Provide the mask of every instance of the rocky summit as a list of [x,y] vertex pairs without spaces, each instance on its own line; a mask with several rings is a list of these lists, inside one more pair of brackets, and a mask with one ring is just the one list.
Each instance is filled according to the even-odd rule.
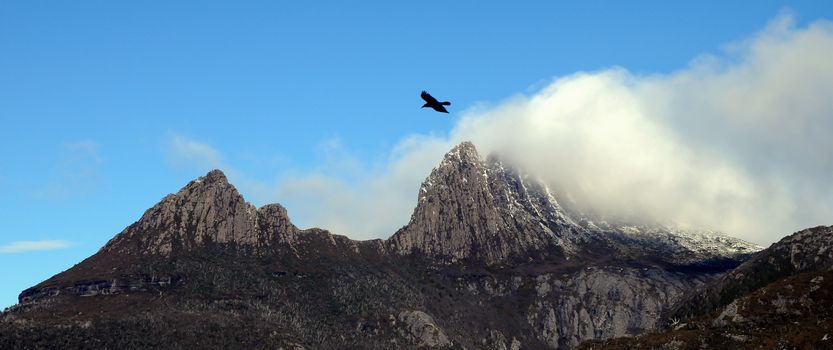
[[484,162],[471,142],[465,142],[452,149],[432,172],[420,188],[418,203],[409,224],[392,236],[390,242],[392,249],[399,254],[417,254],[429,257],[434,260],[452,263],[465,259],[482,261],[489,264],[527,260],[539,254],[552,258],[564,258],[567,253],[575,248],[574,240],[578,239],[578,227],[571,224],[559,205],[545,187],[522,176],[517,172],[505,169],[495,156]]
[[[387,240],[356,241],[318,228],[300,229],[291,223],[287,210],[276,203],[257,208],[247,202],[217,169],[161,200],[89,258],[21,293],[18,304],[4,311],[0,320],[0,348],[161,348],[388,349],[395,348],[504,349],[574,348],[583,343],[616,345],[614,338],[638,336],[679,325],[680,319],[698,317],[772,283],[772,276],[787,278],[822,263],[788,264],[763,278],[761,269],[749,268],[783,255],[781,248],[764,249],[716,232],[680,230],[668,225],[623,223],[582,213],[539,180],[492,154],[483,160],[471,142],[464,142],[448,152],[420,187],[411,220]],[[800,251],[815,252],[830,246],[829,240],[807,240]],[[729,282],[744,280],[741,288]]]

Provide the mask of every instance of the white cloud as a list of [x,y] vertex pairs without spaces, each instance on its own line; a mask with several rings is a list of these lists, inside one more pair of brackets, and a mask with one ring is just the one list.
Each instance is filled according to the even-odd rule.
[[[722,54],[696,57],[689,66],[671,74],[639,76],[618,67],[595,72],[581,72],[559,78],[531,95],[518,95],[494,106],[482,105],[465,112],[448,136],[412,136],[402,140],[382,166],[367,166],[357,161],[337,142],[327,142],[323,149],[331,155],[320,169],[291,172],[272,185],[250,180],[244,187],[285,205],[294,220],[304,226],[318,226],[356,238],[387,237],[407,221],[416,202],[419,184],[450,147],[464,140],[472,140],[483,155],[494,152],[536,174],[575,199],[581,206],[608,215],[710,227],[764,245],[796,230],[833,221],[833,187],[829,186],[833,167],[833,64],[833,23],[822,20],[797,29],[789,16],[781,15],[760,32],[746,40],[728,45]],[[219,154],[211,148],[192,146],[178,147],[206,163],[219,164]],[[349,177],[334,169],[349,170]]]
[[0,246],[0,253],[19,253],[33,251],[55,250],[64,249],[71,247],[72,243],[64,240],[42,240],[40,241],[19,241]]
[[[286,206],[294,223],[302,227],[320,227],[358,239],[385,238],[408,221],[417,199],[416,189],[434,165],[451,146],[450,142],[427,137],[415,136],[401,141],[383,167],[362,166],[356,159],[350,156],[340,143],[335,144],[329,140],[325,142],[327,146],[324,165],[312,171],[295,172],[283,178],[271,191],[271,199]],[[351,176],[343,177],[344,169],[351,170]],[[333,158],[332,154],[340,154],[343,158]]]
[[833,167],[833,64],[833,24],[824,20],[803,28],[794,28],[791,17],[780,16],[754,38],[735,44],[722,56],[700,57],[685,69],[668,75],[638,76],[619,68],[590,73],[579,73],[558,79],[531,97],[519,96],[487,111],[473,111],[465,115],[452,133],[452,140],[471,139],[483,152],[497,152],[542,176],[545,180],[569,193],[585,207],[614,215],[673,221],[684,224],[713,227],[758,243],[768,243],[798,229],[833,222],[833,192],[829,186]]

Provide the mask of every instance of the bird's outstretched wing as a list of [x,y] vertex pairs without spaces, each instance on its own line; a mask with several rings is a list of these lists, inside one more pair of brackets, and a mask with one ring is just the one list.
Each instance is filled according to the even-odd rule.
[[420,97],[421,95],[421,98],[427,102],[427,103],[432,105],[439,104],[438,100],[437,100],[427,92],[426,91],[422,91]]

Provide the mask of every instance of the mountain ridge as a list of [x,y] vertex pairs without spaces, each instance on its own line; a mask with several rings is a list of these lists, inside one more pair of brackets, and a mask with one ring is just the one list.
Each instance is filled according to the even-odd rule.
[[[388,348],[572,348],[585,340],[637,335],[661,327],[666,309],[690,290],[709,281],[748,258],[734,249],[715,253],[726,259],[722,264],[708,266],[712,255],[695,252],[671,240],[653,245],[651,235],[637,239],[631,233],[595,228],[572,218],[544,184],[492,155],[483,160],[472,143],[464,142],[450,151],[420,186],[416,207],[408,224],[387,239],[358,241],[317,228],[301,229],[293,225],[285,208],[275,203],[257,208],[245,201],[221,171],[214,170],[165,197],[93,255],[77,265],[20,293],[20,303],[3,314],[0,324],[0,343],[5,339],[25,339],[37,331],[66,338],[71,330],[88,338],[105,339],[110,347],[146,343],[151,336],[178,344],[201,347],[237,347],[225,339],[202,336],[215,327],[228,330],[228,337],[244,339],[241,347]],[[668,257],[669,247],[677,247],[685,259]],[[132,333],[124,337],[114,337],[113,329],[127,328]],[[229,319],[251,328],[251,332],[229,323]],[[193,324],[194,314],[203,318]]]
[[[385,240],[365,240],[379,246],[380,254],[392,252],[404,255],[418,253],[440,262],[449,263],[471,258],[483,260],[488,264],[508,263],[512,259],[527,258],[563,260],[578,253],[582,244],[593,244],[593,249],[615,251],[623,246],[654,245],[658,239],[640,240],[638,236],[666,234],[670,231],[664,227],[635,228],[629,227],[599,229],[593,222],[578,224],[586,219],[573,219],[554,197],[546,185],[523,174],[517,168],[505,166],[497,156],[491,155],[484,160],[471,142],[463,142],[448,152],[420,186],[417,204],[408,223]],[[341,237],[326,230],[314,228],[302,230],[293,224],[285,208],[276,202],[258,208],[246,201],[220,170],[216,169],[189,183],[176,193],[168,195],[144,213],[140,219],[110,240],[102,249],[108,251],[121,249],[125,252],[167,254],[176,249],[189,249],[204,243],[232,243],[258,249],[281,246],[292,251],[294,242],[306,232],[322,232]],[[676,250],[678,257],[687,254],[686,246]],[[674,236],[673,243],[686,236],[684,232]],[[754,249],[754,245],[740,243],[742,249]],[[725,249],[720,253],[728,256],[737,252]],[[729,243],[743,242],[728,237]],[[623,234],[634,230],[639,234]],[[688,259],[696,262],[697,256]]]

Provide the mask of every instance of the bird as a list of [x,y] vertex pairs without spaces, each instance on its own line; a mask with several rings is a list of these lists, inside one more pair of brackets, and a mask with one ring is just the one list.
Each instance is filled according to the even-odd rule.
[[426,91],[421,91],[421,98],[427,102],[421,108],[429,107],[433,109],[438,112],[449,113],[444,106],[449,106],[452,104],[448,101],[440,102]]

